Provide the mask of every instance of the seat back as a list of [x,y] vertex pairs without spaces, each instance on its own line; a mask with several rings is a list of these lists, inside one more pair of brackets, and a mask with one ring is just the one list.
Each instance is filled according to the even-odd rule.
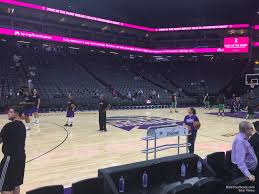
[[221,194],[223,193],[225,189],[225,185],[224,185],[222,180],[212,177],[207,177],[209,178],[202,179],[196,182],[193,186],[195,192],[193,193],[198,194]]
[[64,194],[64,189],[63,185],[54,185],[50,186],[47,186],[39,188],[26,192],[26,194]]
[[215,172],[216,173],[216,177],[219,178],[224,179],[225,175],[225,152],[217,152],[207,155],[206,160],[207,158],[207,162]]
[[104,183],[102,178],[90,178],[92,179],[88,179],[77,182],[72,184],[72,194],[103,194],[104,187]]
[[187,183],[188,184],[182,184],[177,186],[171,190],[166,193],[168,194],[192,194],[193,192],[193,186],[191,184]]

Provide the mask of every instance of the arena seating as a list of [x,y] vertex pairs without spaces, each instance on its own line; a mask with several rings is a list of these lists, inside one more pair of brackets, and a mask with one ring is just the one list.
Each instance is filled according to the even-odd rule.
[[[203,90],[209,91],[210,95],[218,93],[231,79],[235,72],[240,69],[241,62],[231,61],[227,61],[220,63],[207,61],[193,62],[177,62],[159,65],[150,63],[134,62],[107,55],[80,55],[74,51],[62,50],[60,46],[53,50],[38,48],[31,48],[28,46],[7,46],[1,45],[2,50],[1,57],[2,59],[0,69],[0,94],[1,98],[0,105],[0,110],[11,104],[18,103],[21,99],[15,95],[22,88],[28,86],[28,80],[32,80],[33,86],[38,89],[42,100],[42,111],[61,111],[65,109],[67,100],[68,93],[72,93],[75,97],[79,110],[92,110],[97,108],[99,95],[103,94],[112,105],[114,109],[123,108],[129,109],[150,105],[154,108],[166,105],[170,105],[172,93],[178,93],[178,106],[187,106],[197,104],[197,96],[201,91],[200,81],[203,79],[207,85]],[[16,66],[12,58],[14,54],[22,57],[19,66]],[[146,103],[148,99],[151,100],[151,105]]]
[[164,75],[178,86],[182,87],[184,90],[193,94],[199,94],[201,86],[200,83],[201,80],[204,80],[206,89],[211,95],[218,95],[218,93],[233,77],[237,72],[239,72],[241,67],[243,63],[235,61],[236,62],[225,60],[227,61],[222,61],[212,62],[208,60],[207,61],[193,62],[179,62],[172,65],[171,69],[164,72]]
[[[219,152],[209,154],[206,158],[206,160],[202,160],[198,155],[192,154],[183,154],[146,161],[112,167],[98,170],[98,177],[83,180],[72,184],[72,194],[119,194],[118,190],[119,180],[122,175],[125,181],[125,193],[130,194],[140,194],[144,193],[153,194],[222,194],[233,194],[237,191],[231,186],[254,186],[254,183],[250,182],[247,177],[242,177],[234,179],[225,179],[232,176],[226,174],[232,172],[226,171],[222,178],[219,177],[224,164],[228,163],[230,151],[228,151],[225,158],[225,153]],[[62,186],[52,186],[44,187],[27,192],[27,194],[59,194]],[[148,174],[148,188],[144,189],[142,187],[142,175],[145,170]],[[187,167],[186,176],[185,178],[181,177],[181,165],[184,163]],[[198,160],[202,161],[202,173],[197,173],[197,162]],[[220,167],[215,167],[216,162],[219,162]],[[224,161],[221,161],[223,158],[224,153]],[[213,159],[217,160],[212,163]],[[67,189],[65,194],[67,194]]]
[[[130,101],[137,104],[143,103],[146,99],[150,99],[156,104],[165,103],[170,101],[170,94],[166,91],[159,87],[149,82],[131,71],[129,66],[127,64],[123,64],[122,61],[115,60],[109,57],[93,57],[91,58],[85,58],[81,59],[81,64],[95,75],[96,77],[104,82],[112,88],[119,92],[119,94]],[[141,90],[143,91],[143,95],[139,96],[135,96],[136,91],[137,92]],[[150,98],[152,91],[155,91],[156,94]],[[131,92],[131,97],[127,97],[128,92]],[[100,65],[96,65],[97,62]]]

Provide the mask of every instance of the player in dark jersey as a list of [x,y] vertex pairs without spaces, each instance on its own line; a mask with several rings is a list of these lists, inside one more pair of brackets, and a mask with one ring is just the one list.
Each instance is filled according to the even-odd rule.
[[241,104],[240,97],[236,97],[236,101],[235,99],[233,106],[235,115],[236,114],[239,113],[241,110]]
[[0,133],[0,143],[3,143],[2,147],[2,151],[4,156],[1,162],[0,167],[0,192],[3,194],[20,194],[20,187],[23,183],[24,176],[25,162],[26,157],[25,153],[25,149],[26,129],[21,119],[22,112],[23,112],[22,108],[18,107],[13,107],[15,108],[10,108],[8,114],[8,118],[11,122],[7,123],[2,129]]
[[232,94],[231,105],[231,113],[234,113],[234,104],[236,100],[236,95],[234,94]]
[[29,130],[30,128],[30,116],[32,116],[32,112],[33,104],[34,104],[31,96],[28,91],[26,91],[24,92],[23,101],[19,104],[22,105],[23,105],[24,110],[23,115],[25,119],[26,125],[26,129]]
[[34,123],[39,124],[39,115],[38,111],[39,113],[40,101],[40,97],[36,89],[33,89],[33,91],[32,100],[34,104],[33,103],[32,113],[34,117],[34,121],[32,122],[36,122]]
[[176,114],[177,112],[177,96],[175,92],[172,96],[172,102],[171,106],[172,108],[170,112],[172,113],[174,108]]
[[247,112],[248,110],[247,114],[246,119],[250,119],[253,120],[254,118],[255,110],[255,106],[252,100],[250,99],[248,99],[247,106]]
[[205,95],[203,101],[205,110],[206,109],[208,109],[206,108],[210,109],[210,100],[209,93],[205,93],[207,94]]
[[107,109],[111,108],[110,107],[110,104],[106,101],[103,95],[100,96],[99,109],[99,130],[101,131],[105,131],[105,132],[107,131],[106,124],[106,113]]
[[217,102],[218,100],[218,105],[219,111],[218,116],[223,116],[224,117],[225,103],[225,98],[224,94],[220,94],[218,97]]
[[69,100],[67,104],[67,112],[66,116],[67,118],[67,122],[64,126],[72,127],[73,125],[73,121],[75,113],[75,109],[76,107],[74,99],[73,101],[73,97],[70,93],[68,97],[69,99]]

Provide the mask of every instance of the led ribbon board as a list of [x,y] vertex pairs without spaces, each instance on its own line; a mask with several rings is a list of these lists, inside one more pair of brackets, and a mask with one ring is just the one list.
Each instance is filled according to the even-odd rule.
[[129,46],[116,44],[107,43],[81,39],[75,38],[65,37],[53,35],[39,33],[20,30],[17,30],[5,28],[0,28],[0,34],[19,37],[29,38],[43,40],[59,42],[87,46],[103,48],[118,50],[122,50],[127,51],[144,53],[153,54],[178,54],[199,53],[220,53],[224,52],[224,48],[194,48],[172,49],[154,49],[138,47]]
[[223,25],[205,26],[185,27],[164,28],[151,28],[132,24],[115,21],[110,20],[91,16],[86,15],[72,12],[56,9],[44,6],[18,1],[12,0],[0,0],[0,3],[3,3],[16,6],[29,8],[32,9],[48,12],[65,15],[68,16],[75,17],[87,20],[100,22],[129,28],[136,29],[149,32],[164,32],[183,31],[204,30],[228,29],[243,28],[248,28],[250,24],[233,24]]

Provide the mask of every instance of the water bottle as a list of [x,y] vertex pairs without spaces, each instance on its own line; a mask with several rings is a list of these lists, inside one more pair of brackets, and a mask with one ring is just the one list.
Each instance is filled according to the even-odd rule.
[[202,164],[201,160],[198,160],[197,165],[197,173],[200,174],[202,173]]
[[148,175],[146,171],[145,170],[142,176],[142,184],[143,188],[147,188],[148,186]]
[[125,181],[123,176],[121,176],[119,180],[119,193],[123,193],[125,190]]
[[181,177],[184,178],[185,178],[186,174],[186,165],[183,163],[182,162],[181,169]]

